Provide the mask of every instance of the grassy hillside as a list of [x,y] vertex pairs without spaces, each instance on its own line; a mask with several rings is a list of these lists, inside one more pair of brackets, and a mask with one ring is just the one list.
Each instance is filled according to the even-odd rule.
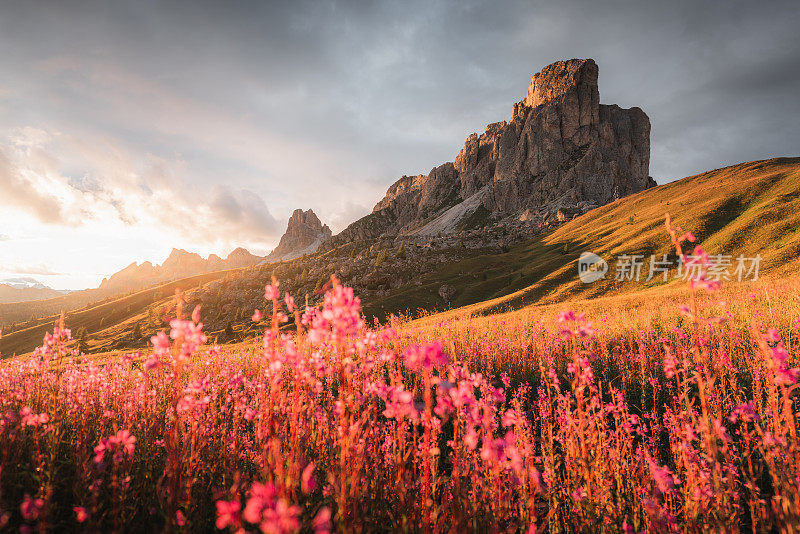
[[[522,307],[534,303],[551,303],[571,299],[624,293],[675,284],[673,271],[665,284],[659,276],[645,283],[650,254],[674,253],[663,225],[665,214],[669,212],[675,224],[693,232],[702,246],[711,254],[762,256],[761,276],[780,277],[795,272],[800,263],[800,158],[778,158],[769,160],[745,163],[696,175],[629,196],[578,217],[551,233],[513,248],[504,254],[477,257],[444,266],[419,280],[421,285],[406,288],[366,304],[367,312],[380,316],[395,310],[417,311],[442,307],[436,291],[446,283],[457,290],[450,303],[452,308],[468,306],[461,312],[486,313]],[[577,275],[577,259],[583,251],[595,252],[609,262],[607,279],[588,284],[582,283]],[[640,254],[646,257],[641,281],[615,282],[615,258],[621,254]]]
[[[130,335],[130,329],[137,318],[144,318],[153,310],[172,305],[174,295],[177,290],[185,291],[206,283],[226,276],[239,270],[230,270],[203,274],[159,285],[124,296],[80,309],[66,312],[66,325],[75,333],[83,327],[91,334],[110,329],[121,337],[126,334]],[[51,331],[60,316],[52,315],[35,320],[25,328],[0,337],[0,353],[5,357],[17,353],[27,352],[40,345],[46,332]],[[110,347],[97,346],[92,348],[102,349]]]

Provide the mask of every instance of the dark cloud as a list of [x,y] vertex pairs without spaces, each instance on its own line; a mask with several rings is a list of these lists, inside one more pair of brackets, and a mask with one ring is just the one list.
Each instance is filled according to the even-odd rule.
[[[124,223],[129,226],[135,225],[139,220],[128,209],[124,200],[105,188],[99,180],[93,176],[86,174],[80,177],[70,177],[67,182],[69,186],[76,190],[89,196],[95,200],[109,204],[116,212],[118,218]],[[95,217],[88,211],[85,216],[89,218]]]
[[[263,198],[281,221],[296,207],[313,204],[339,223],[337,214],[363,212],[398,176],[423,172],[454,158],[468,134],[510,116],[512,104],[523,97],[532,74],[553,60],[591,56],[599,63],[601,102],[644,108],[653,123],[651,174],[661,182],[740,161],[799,153],[800,11],[793,1],[756,2],[554,1],[550,2],[453,0],[286,2],[145,1],[141,2],[41,2],[26,0],[5,3],[0,10],[0,69],[9,74],[0,119],[17,127],[50,123],[67,132],[108,132],[142,153],[170,161],[178,155],[192,184],[214,192],[206,205],[213,217],[232,217],[236,228],[255,228],[267,236],[275,224]],[[138,186],[148,194],[177,180],[154,165]]]
[[130,212],[125,205],[124,201],[120,199],[111,197],[113,198],[108,199],[108,203],[115,209],[120,220],[124,223],[129,226],[135,225],[139,220],[132,214]]

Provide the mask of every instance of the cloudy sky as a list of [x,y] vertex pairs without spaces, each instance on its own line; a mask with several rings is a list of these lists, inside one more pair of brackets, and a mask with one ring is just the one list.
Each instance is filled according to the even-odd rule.
[[275,245],[293,208],[311,208],[336,231],[366,213],[400,175],[421,173],[454,158],[469,133],[510,117],[513,102],[523,99],[531,75],[558,58],[593,57],[599,65],[601,102],[642,107],[652,121],[651,173],[659,183],[741,161],[800,153],[800,9],[795,2],[574,2],[474,2],[470,1],[352,2],[125,1],[107,2],[12,0],[0,4],[0,277],[33,276],[56,288],[87,288],[134,260],[163,261],[172,247],[225,255],[239,244],[263,254]]

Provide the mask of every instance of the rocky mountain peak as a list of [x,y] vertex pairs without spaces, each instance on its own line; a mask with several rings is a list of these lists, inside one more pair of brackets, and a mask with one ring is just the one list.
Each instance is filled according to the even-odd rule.
[[278,245],[267,258],[272,261],[279,261],[292,259],[316,251],[320,244],[331,237],[331,230],[327,225],[323,225],[315,213],[310,209],[305,211],[296,208],[289,219],[287,228]]
[[301,209],[295,209],[289,220],[287,228],[287,234],[292,235],[301,235],[309,231],[314,232],[319,232],[328,226],[322,224],[317,215],[311,209],[304,211]]
[[457,233],[467,228],[480,228],[492,221],[513,221],[535,230],[556,220],[556,213],[578,213],[656,185],[649,175],[650,121],[642,109],[600,104],[598,85],[598,65],[591,59],[571,59],[550,64],[533,76],[525,98],[513,105],[511,120],[489,124],[483,133],[470,134],[454,161],[434,168],[426,175],[404,176],[389,188],[385,197],[377,203],[372,213],[352,224],[332,240],[330,246],[382,236],[429,237]]
[[528,107],[535,107],[550,101],[563,100],[574,96],[584,97],[589,103],[593,101],[599,105],[598,78],[598,65],[591,59],[571,59],[550,64],[533,76],[523,103]]
[[227,258],[228,260],[237,258],[244,257],[252,256],[252,254],[243,247],[238,247],[229,253]]

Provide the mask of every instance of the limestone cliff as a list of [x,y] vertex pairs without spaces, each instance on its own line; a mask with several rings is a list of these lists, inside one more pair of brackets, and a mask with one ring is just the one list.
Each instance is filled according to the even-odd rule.
[[525,98],[514,105],[510,120],[487,125],[484,134],[470,134],[454,162],[435,167],[428,175],[405,176],[392,185],[371,214],[355,222],[333,239],[333,243],[370,239],[383,235],[433,235],[457,231],[460,222],[478,213],[493,217],[530,217],[532,212],[543,218],[562,209],[580,209],[603,204],[655,185],[649,175],[650,121],[640,108],[623,109],[616,105],[600,105],[598,85],[598,67],[592,59],[571,59],[550,64],[533,76]]

